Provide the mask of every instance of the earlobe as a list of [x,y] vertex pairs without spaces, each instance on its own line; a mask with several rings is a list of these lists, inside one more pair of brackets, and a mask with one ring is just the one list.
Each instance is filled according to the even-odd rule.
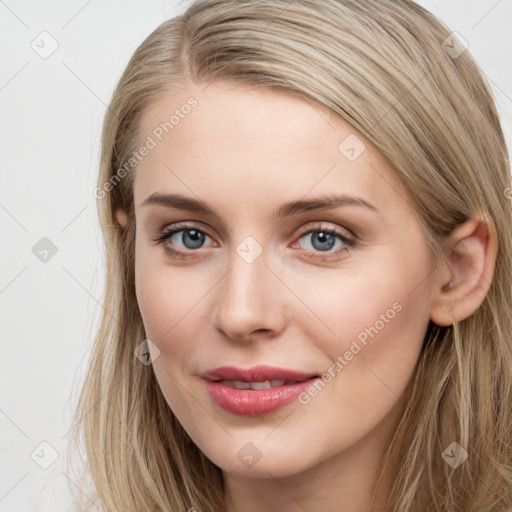
[[123,208],[119,207],[120,208],[117,208],[114,214],[114,217],[118,225],[123,229],[126,227],[128,220],[128,216],[126,212]]
[[435,286],[430,319],[439,326],[449,326],[470,316],[483,302],[488,291],[493,277],[497,252],[497,237],[494,225],[489,215],[474,217],[456,228],[450,236],[447,242],[446,257],[438,271],[438,277]]

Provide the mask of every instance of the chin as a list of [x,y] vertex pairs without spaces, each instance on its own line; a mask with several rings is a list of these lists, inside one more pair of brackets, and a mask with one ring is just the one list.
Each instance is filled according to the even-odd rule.
[[[295,457],[292,455],[289,449],[283,446],[280,453],[273,448],[267,449],[262,446],[258,453],[249,442],[240,449],[235,449],[235,456],[228,458],[225,451],[218,457],[213,457],[208,454],[205,455],[222,470],[230,474],[247,477],[256,478],[281,478],[290,477],[307,470],[315,465],[314,460],[305,457],[304,453],[299,450]],[[261,441],[259,445],[263,445]]]

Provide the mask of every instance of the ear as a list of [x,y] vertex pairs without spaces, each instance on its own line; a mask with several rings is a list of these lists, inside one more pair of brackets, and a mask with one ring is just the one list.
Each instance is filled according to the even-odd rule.
[[497,237],[494,225],[489,215],[474,217],[456,228],[449,237],[446,244],[446,257],[442,262],[439,267],[433,295],[430,318],[434,323],[440,326],[449,326],[470,316],[482,303],[489,289],[493,277],[497,252]]
[[126,212],[122,207],[118,207],[114,213],[114,217],[116,221],[123,230],[127,225],[128,221],[128,216]]

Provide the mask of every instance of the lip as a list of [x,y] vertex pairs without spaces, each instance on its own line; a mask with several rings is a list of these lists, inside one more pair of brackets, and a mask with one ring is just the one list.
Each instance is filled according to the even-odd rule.
[[224,366],[209,370],[200,375],[204,378],[212,381],[227,380],[237,380],[249,382],[260,382],[268,380],[284,380],[300,382],[319,375],[312,373],[306,373],[289,369],[263,365],[259,365],[248,369],[239,368],[231,366]]
[[[201,375],[205,380],[206,389],[213,401],[224,410],[233,414],[247,416],[258,416],[275,411],[291,403],[320,377],[317,375],[281,368],[265,366],[257,366],[249,369],[245,369],[233,367],[222,367],[210,370]],[[234,380],[250,382],[261,382],[269,380],[275,380],[296,381],[296,382],[270,388],[255,390],[242,390],[233,388],[224,384],[222,380]]]

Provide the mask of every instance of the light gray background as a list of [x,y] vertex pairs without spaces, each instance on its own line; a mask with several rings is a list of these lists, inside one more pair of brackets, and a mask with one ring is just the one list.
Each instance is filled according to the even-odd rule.
[[[0,0],[0,143],[1,153],[0,224],[2,231],[0,258],[0,306],[2,313],[2,335],[0,397],[0,509],[4,512],[39,511],[56,512],[67,510],[67,485],[74,486],[63,471],[63,457],[71,425],[71,415],[102,309],[101,302],[103,283],[102,243],[96,217],[96,201],[92,194],[96,181],[102,120],[114,86],[132,53],[144,38],[164,20],[182,12],[189,2],[99,0],[47,1]],[[512,138],[512,2],[508,0],[425,0],[420,2],[462,35],[492,85],[509,145]],[[43,30],[58,42],[58,49],[47,59],[41,58],[30,45],[39,43]],[[43,237],[48,237],[59,251],[45,263],[36,258],[31,249]],[[42,441],[49,443],[60,455],[48,469],[42,469],[31,457],[41,462],[50,461],[51,451]]]

